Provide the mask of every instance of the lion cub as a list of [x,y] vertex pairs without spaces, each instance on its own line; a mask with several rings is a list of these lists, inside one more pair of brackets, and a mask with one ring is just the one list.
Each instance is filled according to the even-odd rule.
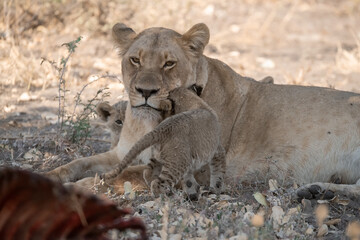
[[105,126],[110,130],[111,141],[111,145],[110,149],[112,149],[118,144],[120,135],[123,125],[125,118],[125,113],[128,101],[120,101],[111,106],[107,103],[103,102],[97,105],[96,111],[99,116],[101,120],[105,122]]
[[164,112],[164,120],[151,132],[142,137],[132,148],[114,170],[102,176],[106,178],[113,178],[122,172],[132,161],[135,157],[148,147],[153,146],[155,150],[154,157],[162,166],[160,174],[151,183],[151,190],[154,196],[158,196],[161,193],[166,193],[169,187],[173,187],[183,179],[183,189],[188,195],[193,200],[197,199],[199,186],[194,177],[194,171],[199,169],[210,162],[210,189],[217,193],[221,192],[223,185],[223,179],[225,171],[225,152],[220,144],[220,128],[216,113],[200,98],[190,90],[183,88],[179,88],[172,91],[167,100],[164,100],[161,105]]

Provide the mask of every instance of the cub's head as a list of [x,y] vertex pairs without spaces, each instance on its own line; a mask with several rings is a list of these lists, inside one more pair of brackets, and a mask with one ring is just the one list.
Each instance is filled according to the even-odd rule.
[[96,111],[102,121],[104,121],[106,126],[110,131],[111,137],[111,149],[115,147],[117,145],[123,125],[125,118],[125,114],[128,101],[119,101],[119,102],[113,105],[112,106],[107,103],[103,102],[97,105]]
[[133,115],[140,118],[150,118],[157,119],[161,118],[160,105],[160,101],[167,98],[170,91],[181,86],[187,88],[197,83],[197,75],[199,71],[199,64],[204,48],[209,40],[209,30],[207,26],[201,23],[194,26],[182,35],[172,30],[163,28],[149,28],[137,34],[130,28],[118,22],[113,28],[113,36],[116,42],[119,47],[122,58],[122,71],[125,88],[128,93]]

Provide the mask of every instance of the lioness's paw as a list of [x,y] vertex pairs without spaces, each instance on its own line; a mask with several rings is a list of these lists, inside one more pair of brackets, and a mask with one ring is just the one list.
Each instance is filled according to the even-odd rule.
[[305,185],[299,188],[296,193],[299,199],[317,199],[328,200],[334,198],[335,194],[331,191],[322,187],[321,185],[317,184],[307,184],[309,185]]

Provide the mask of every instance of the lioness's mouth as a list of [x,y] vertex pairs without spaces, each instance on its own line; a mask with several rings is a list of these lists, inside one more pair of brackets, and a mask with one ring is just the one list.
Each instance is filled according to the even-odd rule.
[[143,108],[141,107],[145,108],[149,108],[153,109],[157,111],[161,111],[161,110],[151,106],[146,103],[141,105],[135,106],[132,107],[135,108]]

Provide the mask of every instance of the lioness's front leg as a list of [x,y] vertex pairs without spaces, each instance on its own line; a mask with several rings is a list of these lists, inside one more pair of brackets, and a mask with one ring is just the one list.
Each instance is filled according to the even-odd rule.
[[112,150],[107,152],[88,157],[78,159],[71,162],[65,165],[59,167],[51,171],[46,173],[45,176],[57,181],[64,183],[68,182],[72,182],[85,177],[95,176],[96,173],[101,174],[109,171],[113,169],[113,168],[119,161],[117,156],[116,151]]

